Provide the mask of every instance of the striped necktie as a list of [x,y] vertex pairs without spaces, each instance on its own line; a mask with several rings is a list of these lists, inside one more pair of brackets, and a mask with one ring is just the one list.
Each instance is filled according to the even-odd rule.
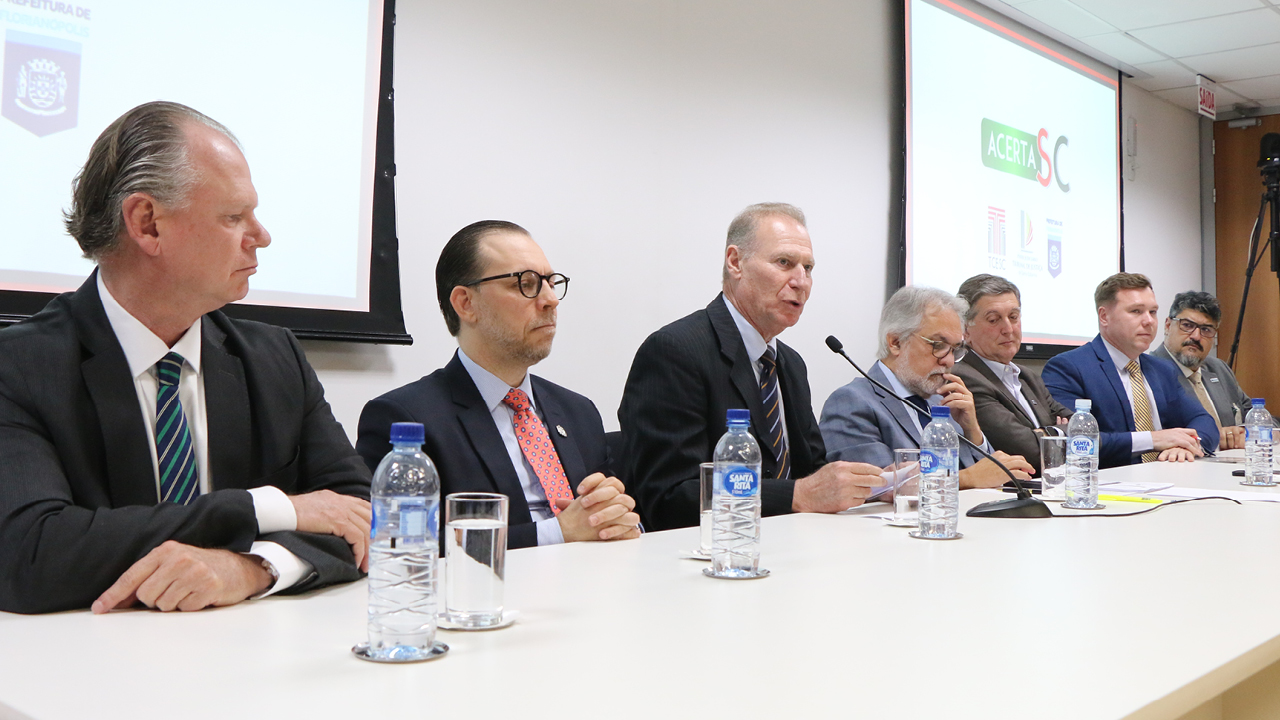
[[1206,411],[1214,421],[1216,427],[1221,428],[1221,424],[1216,410],[1204,384],[1201,372],[1201,368],[1197,368],[1189,377],[1197,398]]
[[179,385],[184,358],[178,353],[170,352],[156,364],[156,373],[158,381],[156,423],[156,445],[160,484],[160,500],[186,505],[199,494],[199,481],[192,439],[179,395]]
[[[1132,406],[1136,432],[1151,432],[1153,428],[1151,410],[1149,403],[1146,384],[1138,360],[1133,360],[1125,367],[1130,376],[1130,382],[1133,399]],[[1144,463],[1157,460],[1159,456],[1158,451],[1151,451],[1142,454],[1141,459]]]
[[785,480],[791,478],[791,469],[788,444],[785,436],[781,409],[779,381],[773,348],[766,346],[766,350],[760,359],[762,366],[760,377],[761,398],[765,412],[765,424],[767,428],[767,443],[776,461],[775,478]]

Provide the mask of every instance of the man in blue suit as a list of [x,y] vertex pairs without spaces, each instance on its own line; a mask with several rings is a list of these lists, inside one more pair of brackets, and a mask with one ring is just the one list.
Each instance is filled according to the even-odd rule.
[[[962,317],[968,307],[965,301],[940,289],[908,286],[897,291],[883,307],[879,329],[879,359],[868,374],[919,408],[915,412],[862,377],[836,390],[824,405],[820,425],[828,461],[857,461],[885,467],[893,462],[893,449],[921,447],[922,428],[929,423],[928,408],[935,405],[949,406],[957,433],[996,456],[1021,479],[1028,479],[1034,471],[1024,458],[993,451],[978,424],[973,397],[961,378],[951,373],[952,367],[965,353]],[[960,449],[960,488],[998,487],[1009,477],[989,460],[963,443]]]
[[1100,429],[1099,467],[1111,467],[1151,461],[1190,461],[1217,447],[1220,436],[1212,416],[1180,386],[1177,368],[1168,360],[1144,354],[1153,341],[1158,323],[1158,305],[1149,279],[1142,274],[1118,273],[1101,282],[1094,294],[1101,332],[1090,343],[1052,358],[1046,365],[1041,377],[1056,400],[1071,409],[1078,398],[1089,398]]
[[361,415],[356,449],[372,471],[390,449],[389,432],[393,422],[419,422],[425,426],[424,451],[433,459],[441,478],[441,495],[457,492],[497,492],[509,496],[509,547],[516,548],[585,540],[616,540],[639,536],[635,502],[612,472],[612,463],[599,412],[589,399],[527,372],[550,353],[556,329],[556,309],[570,279],[552,270],[542,250],[522,227],[505,221],[482,221],[463,228],[445,245],[436,268],[437,298],[449,332],[457,338],[459,349],[444,368],[368,402]]

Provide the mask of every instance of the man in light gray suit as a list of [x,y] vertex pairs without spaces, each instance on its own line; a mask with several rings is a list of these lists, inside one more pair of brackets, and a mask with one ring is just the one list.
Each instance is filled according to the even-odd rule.
[[[905,287],[897,291],[885,305],[880,319],[878,360],[868,374],[919,408],[915,412],[862,377],[836,390],[825,403],[819,425],[830,461],[854,461],[886,466],[892,463],[894,449],[919,448],[930,405],[949,406],[957,432],[988,452],[993,452],[978,423],[973,396],[959,377],[951,373],[952,366],[965,355],[962,319],[968,303],[940,289],[924,287]],[[1000,487],[1008,478],[996,465],[962,443],[960,450],[960,488]],[[1033,470],[1024,458],[997,451],[993,453],[1021,479],[1028,479]]]
[[1220,449],[1244,448],[1244,417],[1250,408],[1250,398],[1241,388],[1233,373],[1226,363],[1211,354],[1221,318],[1221,309],[1215,297],[1207,292],[1189,291],[1176,295],[1165,323],[1164,341],[1151,355],[1175,361],[1180,371],[1178,379],[1189,395],[1196,398],[1222,429]]

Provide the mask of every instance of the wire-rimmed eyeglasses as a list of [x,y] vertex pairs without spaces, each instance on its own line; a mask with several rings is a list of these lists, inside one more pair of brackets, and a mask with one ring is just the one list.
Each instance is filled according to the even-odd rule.
[[926,337],[917,335],[916,336],[930,345],[932,356],[940,360],[950,354],[955,362],[959,362],[966,354],[968,349],[963,343],[956,345],[952,345],[944,341],[931,339]]

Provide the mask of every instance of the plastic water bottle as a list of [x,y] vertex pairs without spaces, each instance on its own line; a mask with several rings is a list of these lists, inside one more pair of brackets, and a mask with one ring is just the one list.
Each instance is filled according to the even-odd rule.
[[433,461],[421,451],[425,431],[421,423],[394,423],[390,432],[392,449],[379,464],[372,481],[372,516],[368,592],[368,633],[369,655],[381,659],[406,661],[426,657],[434,646],[436,629],[436,565],[438,553],[439,503],[439,479]]
[[919,522],[917,536],[932,539],[947,539],[957,537],[957,526],[959,514],[959,439],[951,418],[950,408],[945,406],[931,406],[930,413],[932,420],[924,430],[920,453],[919,508]]
[[744,409],[729,409],[727,413],[727,431],[718,442],[714,452],[714,480],[712,554],[713,572],[718,575],[745,577],[755,576],[758,572],[761,504],[760,491],[761,451],[754,437],[749,432],[750,412]]
[[1255,398],[1251,400],[1252,408],[1245,417],[1246,431],[1245,455],[1246,459],[1246,482],[1251,485],[1275,485],[1272,467],[1272,447],[1273,423],[1271,415],[1266,411],[1264,398]]
[[1097,506],[1098,484],[1099,428],[1096,420],[1091,414],[1091,399],[1077,399],[1074,413],[1069,421],[1067,429],[1066,474],[1064,507],[1079,508],[1093,508]]

